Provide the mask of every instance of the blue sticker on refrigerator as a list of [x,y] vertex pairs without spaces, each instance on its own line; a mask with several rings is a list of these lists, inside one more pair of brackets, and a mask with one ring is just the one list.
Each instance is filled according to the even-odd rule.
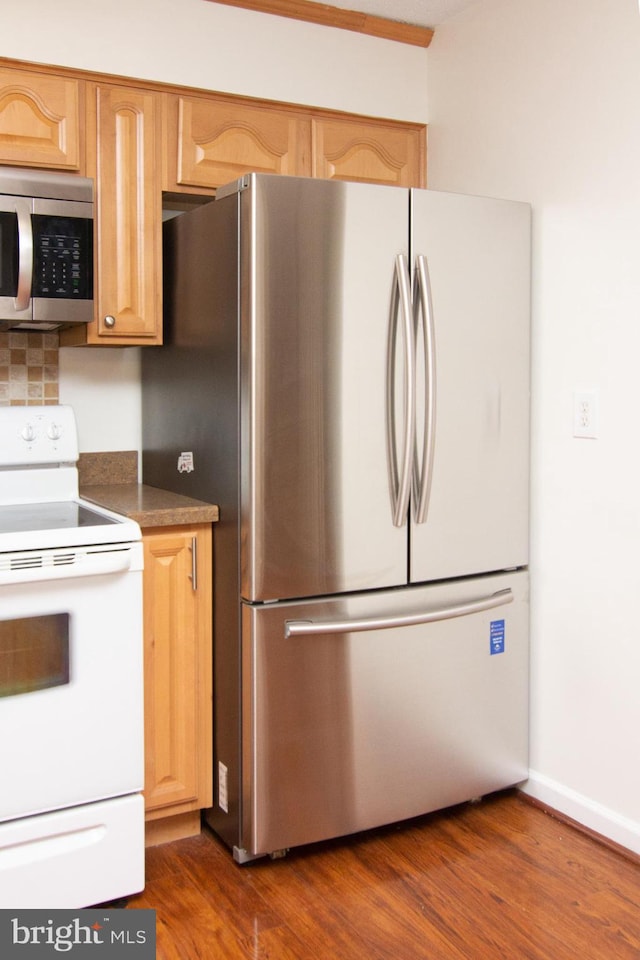
[[505,649],[505,619],[495,620],[490,622],[490,653],[491,655],[503,653]]

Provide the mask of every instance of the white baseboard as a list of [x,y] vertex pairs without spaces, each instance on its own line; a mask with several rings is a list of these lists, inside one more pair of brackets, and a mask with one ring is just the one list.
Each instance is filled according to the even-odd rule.
[[535,771],[530,771],[528,780],[520,786],[522,792],[606,838],[640,856],[640,822],[631,820],[600,804]]

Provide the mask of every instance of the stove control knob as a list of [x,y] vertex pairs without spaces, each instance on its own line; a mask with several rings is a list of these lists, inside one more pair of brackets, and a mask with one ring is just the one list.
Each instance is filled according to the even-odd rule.
[[47,435],[49,439],[54,440],[60,440],[62,433],[62,429],[60,425],[55,423],[51,423],[47,430]]
[[28,423],[21,430],[21,438],[27,442],[33,442],[36,438],[36,433],[35,429],[32,424]]

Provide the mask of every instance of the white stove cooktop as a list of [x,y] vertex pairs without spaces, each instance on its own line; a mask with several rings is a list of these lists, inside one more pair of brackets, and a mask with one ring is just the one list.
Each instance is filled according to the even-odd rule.
[[134,542],[141,539],[140,528],[136,522],[81,500],[72,501],[35,503],[15,505],[0,505],[0,552],[36,550]]
[[140,527],[134,521],[82,500],[78,494],[77,460],[79,455],[75,417],[70,406],[0,407],[0,552],[32,550],[130,542],[141,539]]
[[5,533],[27,533],[36,531],[63,530],[71,530],[91,526],[98,526],[114,524],[119,522],[106,515],[101,514],[77,501],[63,501],[47,503],[32,503],[4,506],[0,504],[0,532]]

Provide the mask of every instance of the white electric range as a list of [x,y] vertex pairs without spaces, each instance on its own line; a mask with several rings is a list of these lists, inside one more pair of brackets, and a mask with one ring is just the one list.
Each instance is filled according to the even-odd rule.
[[83,501],[78,494],[78,445],[74,411],[68,406],[0,407],[0,770],[0,908],[81,908],[131,895],[144,887],[142,565],[141,531],[135,522]]

